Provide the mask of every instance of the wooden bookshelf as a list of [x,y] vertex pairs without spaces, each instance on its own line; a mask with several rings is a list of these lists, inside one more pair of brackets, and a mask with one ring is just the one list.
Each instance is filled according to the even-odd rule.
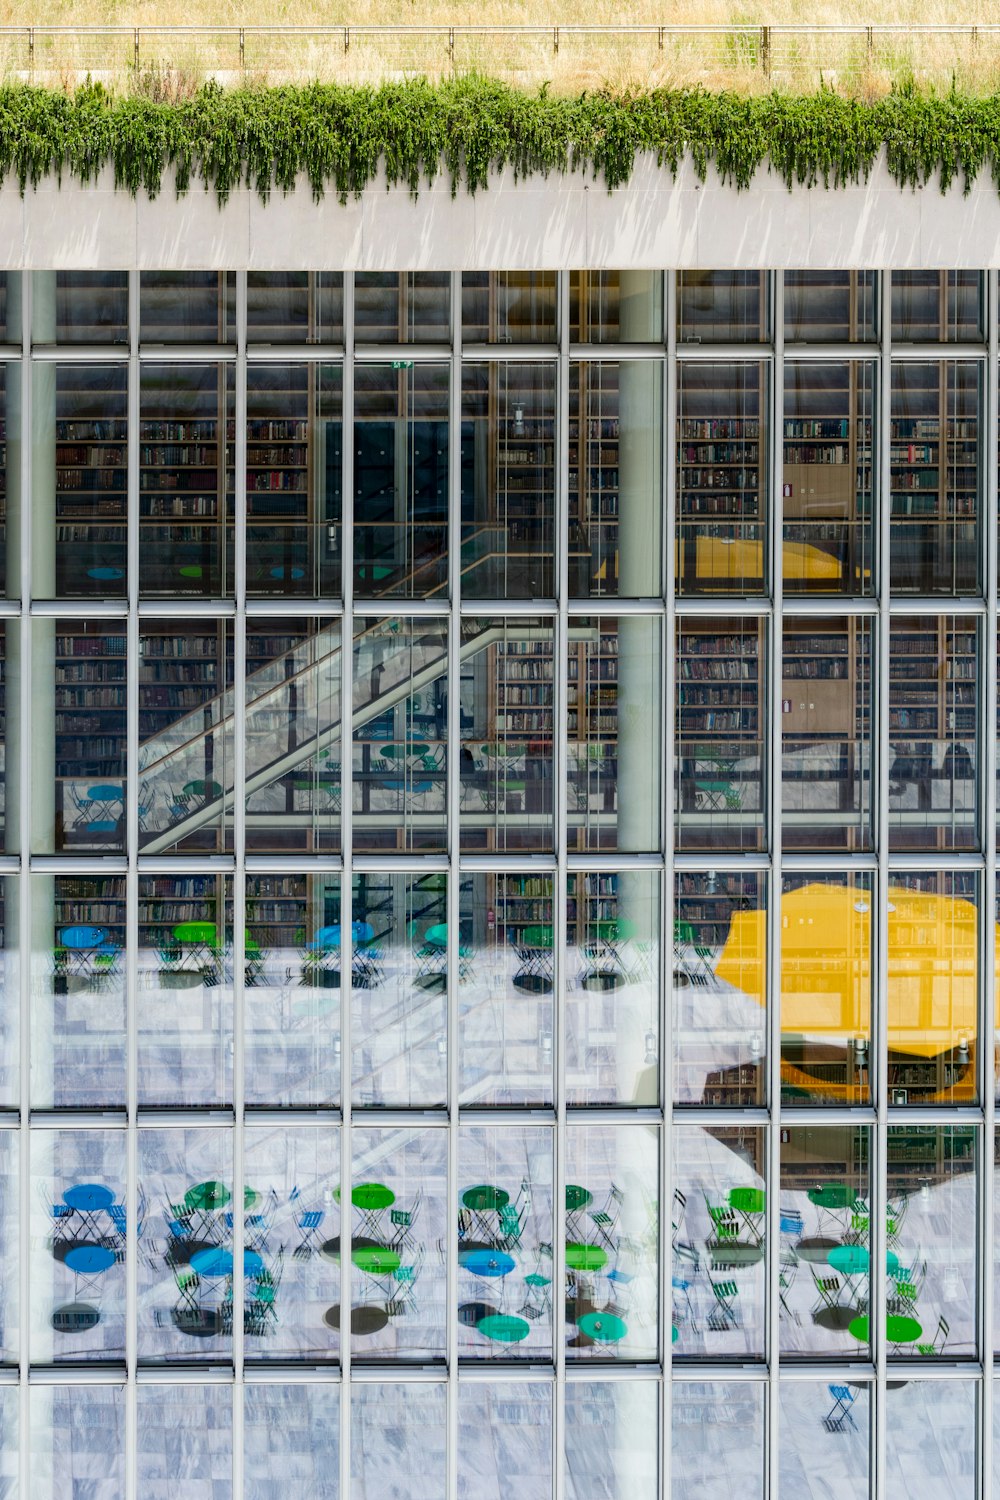
[[73,794],[85,796],[90,783],[123,786],[126,762],[126,636],[108,628],[108,621],[59,623],[55,639],[55,777],[62,790],[57,792],[57,807],[63,821],[57,830],[57,847],[115,847],[121,844],[125,798],[105,816],[100,809],[78,809]]
[[877,336],[876,273],[872,271],[799,270],[784,272],[784,313],[786,346],[798,343],[822,344],[872,342]]
[[556,274],[550,271],[530,272],[462,272],[462,339],[466,344],[536,342],[555,343],[557,336],[557,303]]
[[698,362],[681,365],[678,377],[677,470],[677,586],[679,592],[758,592],[764,587],[764,549],[767,487],[762,442],[762,415],[766,389],[764,368],[759,363],[705,364]]
[[577,363],[572,369],[568,445],[568,486],[570,510],[570,567],[576,573],[574,592],[582,596],[596,592],[617,595],[618,588],[619,444],[619,367],[617,361]]
[[891,277],[892,340],[899,343],[980,342],[984,341],[984,290],[982,274],[976,270],[936,270],[892,271]]
[[56,383],[55,505],[56,545],[56,591],[60,597],[85,596],[108,597],[122,596],[126,591],[127,467],[127,371],[124,366],[67,364],[57,366]]
[[450,338],[450,273],[443,272],[356,272],[355,277],[355,337],[357,344],[449,343]]

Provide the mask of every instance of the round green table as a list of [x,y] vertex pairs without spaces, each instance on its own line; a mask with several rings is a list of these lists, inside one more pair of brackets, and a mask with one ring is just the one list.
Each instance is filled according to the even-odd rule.
[[214,923],[199,921],[189,921],[177,925],[173,930],[173,936],[176,941],[183,944],[195,944],[215,947],[217,943],[217,930]]
[[852,1206],[857,1198],[857,1191],[844,1184],[828,1183],[808,1191],[808,1199],[815,1206],[836,1211],[842,1211]]
[[589,1206],[593,1200],[593,1196],[588,1190],[581,1186],[573,1184],[567,1184],[565,1190],[565,1202],[567,1212],[576,1213]]
[[577,1325],[581,1332],[596,1342],[616,1343],[627,1335],[627,1325],[624,1320],[617,1316],[606,1312],[592,1312],[581,1315]]
[[244,1210],[249,1211],[257,1207],[261,1201],[261,1194],[256,1190],[245,1185],[244,1192]]
[[737,1187],[730,1190],[728,1197],[731,1207],[741,1214],[758,1214],[764,1212],[766,1199],[764,1190],[753,1187]]
[[197,1211],[211,1211],[223,1208],[231,1201],[231,1192],[222,1182],[211,1180],[193,1186],[186,1191],[184,1197],[185,1206],[189,1209]]
[[[886,1318],[886,1336],[888,1344],[895,1345],[911,1344],[919,1340],[923,1331],[922,1326],[918,1320],[909,1316],[889,1314]],[[861,1315],[850,1322],[849,1331],[856,1340],[862,1343],[869,1343],[869,1316]]]
[[522,947],[532,949],[551,949],[553,945],[553,926],[546,924],[534,924],[525,927],[522,932]]
[[399,1270],[401,1259],[399,1253],[387,1247],[359,1247],[352,1249],[352,1261],[359,1269],[375,1275],[387,1275]]
[[499,1188],[488,1185],[477,1185],[464,1191],[462,1195],[462,1202],[465,1207],[475,1212],[498,1211],[509,1204],[510,1198],[507,1192]]
[[216,798],[222,795],[223,789],[220,783],[211,779],[198,778],[188,783],[182,788],[182,795],[202,797],[207,800]]
[[[838,1245],[828,1252],[827,1261],[831,1268],[844,1275],[853,1276],[867,1273],[870,1268],[870,1253],[867,1248],[857,1245]],[[899,1270],[899,1258],[893,1251],[886,1251],[886,1270],[891,1277]]]
[[390,1207],[395,1201],[395,1193],[384,1185],[376,1183],[362,1183],[352,1189],[351,1198],[353,1205],[367,1212],[380,1211]]
[[565,1259],[566,1266],[574,1270],[587,1271],[600,1271],[605,1267],[608,1261],[608,1254],[602,1247],[590,1244],[568,1243],[566,1246]]
[[480,1319],[476,1325],[477,1331],[494,1341],[512,1344],[524,1340],[530,1332],[530,1325],[527,1320],[510,1314],[493,1314]]

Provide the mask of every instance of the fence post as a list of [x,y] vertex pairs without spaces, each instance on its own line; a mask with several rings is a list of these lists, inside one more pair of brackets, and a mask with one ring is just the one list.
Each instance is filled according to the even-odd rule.
[[139,27],[135,27],[134,32],[134,70],[138,76],[139,66],[140,36]]
[[34,83],[34,27],[28,26],[28,50],[29,82]]
[[345,54],[349,51],[350,39],[350,28],[347,26],[344,27],[344,50]]
[[239,30],[239,46],[240,68],[241,73],[245,73],[245,28],[241,26]]
[[761,27],[760,45],[762,70],[765,78],[769,79],[771,75],[771,27],[766,25]]
[[450,65],[454,70],[454,57],[455,31],[453,25],[448,28],[448,43],[449,61]]
[[558,55],[559,49],[559,27],[555,26],[553,29],[553,41],[554,53]]

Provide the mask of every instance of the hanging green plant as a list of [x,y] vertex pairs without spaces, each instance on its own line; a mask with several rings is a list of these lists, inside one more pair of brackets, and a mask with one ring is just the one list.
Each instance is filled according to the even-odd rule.
[[863,181],[883,150],[891,175],[902,188],[961,180],[966,191],[984,168],[1000,188],[1000,97],[924,94],[905,86],[869,104],[824,90],[810,96],[771,95],[756,97],[697,89],[626,94],[595,92],[573,97],[524,92],[479,75],[436,84],[420,79],[374,87],[313,86],[226,90],[210,83],[188,99],[168,103],[137,95],[116,95],[93,83],[69,94],[22,85],[0,86],[0,178],[15,177],[22,191],[52,175],[90,182],[110,163],[119,188],[155,195],[169,178],[181,195],[198,179],[214,190],[220,203],[244,183],[266,200],[274,190],[291,191],[303,175],[317,200],[331,189],[343,203],[372,183],[383,168],[389,185],[405,185],[413,196],[440,175],[473,193],[486,187],[491,173],[510,166],[518,177],[582,171],[613,189],[628,181],[638,154],[650,152],[673,174],[687,156],[703,180],[711,166],[734,187],[746,188],[763,165],[788,184],[836,186]]

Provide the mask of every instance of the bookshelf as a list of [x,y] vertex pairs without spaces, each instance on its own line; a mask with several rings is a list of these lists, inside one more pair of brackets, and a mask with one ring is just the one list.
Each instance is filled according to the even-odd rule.
[[556,275],[550,271],[520,272],[462,272],[462,337],[465,344],[534,342],[555,343],[557,336],[557,308]]
[[619,364],[610,362],[580,362],[572,366],[568,442],[570,529],[570,568],[576,572],[574,592],[583,597],[594,592],[615,595],[618,589],[619,433]]
[[175,948],[174,930],[179,924],[191,922],[207,922],[221,929],[224,940],[232,940],[232,878],[222,874],[179,874],[140,875],[138,899],[138,927],[140,948],[153,949],[159,954],[171,952]]
[[930,343],[945,342],[981,342],[984,338],[984,313],[983,278],[980,272],[967,270],[892,271],[891,296],[892,338],[894,342]]
[[56,532],[56,593],[61,597],[122,597],[127,587],[126,535],[127,525],[127,369],[123,364],[91,365],[67,363],[56,366],[55,522]]
[[128,277],[125,271],[102,272],[98,271],[57,271],[55,275],[55,333],[58,344],[98,344],[109,343],[128,345]]
[[339,272],[274,272],[249,271],[247,275],[247,337],[250,344],[342,343],[343,339],[343,274]]
[[235,272],[203,271],[142,271],[140,275],[140,340],[144,345],[236,343]]
[[977,538],[981,481],[980,445],[981,381],[979,366],[969,361],[919,362],[898,363],[893,366],[890,429],[891,550],[890,558],[891,585],[898,592],[974,593],[978,586]]
[[686,620],[678,635],[675,733],[679,770],[678,845],[699,847],[708,840],[726,847],[757,847],[764,834],[759,808],[763,758],[762,698],[765,664],[764,621],[748,617],[717,620],[698,628],[693,620]]
[[677,274],[677,339],[679,344],[711,342],[732,343],[758,343],[767,340],[770,328],[769,279],[767,272],[750,271],[688,270]]
[[784,272],[784,313],[786,346],[804,341],[812,344],[873,342],[877,336],[876,272],[870,271],[797,270]]
[[57,785],[57,809],[62,825],[57,827],[57,847],[117,847],[123,842],[124,798],[103,808],[88,803],[90,783],[123,786],[126,763],[126,639],[121,626],[99,621],[58,622],[55,637],[55,774]]
[[355,337],[358,344],[448,343],[450,339],[450,274],[446,272],[356,272],[355,277]]

